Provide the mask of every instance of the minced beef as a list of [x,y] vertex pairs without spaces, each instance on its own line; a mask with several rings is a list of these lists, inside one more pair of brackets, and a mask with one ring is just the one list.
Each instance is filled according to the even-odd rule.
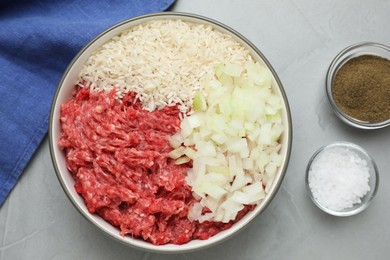
[[[59,144],[65,152],[67,165],[75,180],[75,189],[83,198],[90,213],[98,214],[113,225],[119,228],[121,234],[143,239],[157,245],[170,243],[177,244],[182,244],[194,239],[206,239],[231,226],[233,222],[228,223],[206,222],[189,221],[186,214],[195,201],[192,195],[191,189],[184,180],[187,169],[191,167],[191,163],[175,165],[173,160],[169,158],[168,154],[172,149],[168,142],[168,138],[180,129],[179,110],[175,107],[169,107],[151,112],[142,109],[141,104],[135,101],[134,93],[127,94],[120,103],[115,97],[115,90],[108,92],[90,92],[88,88],[81,88],[76,91],[73,99],[61,106],[61,125],[62,133]],[[236,221],[242,217],[255,206],[248,206],[239,214]]]

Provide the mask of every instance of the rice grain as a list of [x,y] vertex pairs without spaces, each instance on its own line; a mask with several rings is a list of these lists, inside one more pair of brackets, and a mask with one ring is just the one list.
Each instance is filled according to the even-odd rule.
[[93,53],[88,59],[79,75],[78,83],[85,83],[93,91],[112,90],[115,85],[117,92],[117,98],[121,99],[129,91],[137,93],[136,97],[142,104],[144,109],[151,111],[168,106],[179,104],[179,108],[183,114],[191,113],[194,94],[198,91],[203,92],[202,82],[208,77],[212,77],[215,67],[221,63],[231,62],[243,65],[247,60],[252,60],[247,49],[228,35],[218,31],[209,25],[186,22],[179,19],[175,20],[171,19],[167,20],[162,19],[144,23],[133,27],[112,38]]

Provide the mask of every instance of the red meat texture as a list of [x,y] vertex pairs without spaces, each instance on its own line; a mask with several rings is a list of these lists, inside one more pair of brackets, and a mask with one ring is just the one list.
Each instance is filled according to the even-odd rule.
[[[230,227],[233,223],[202,222],[190,221],[187,217],[188,211],[195,201],[190,187],[185,182],[186,173],[191,164],[175,165],[173,160],[169,158],[168,153],[172,150],[167,139],[180,129],[179,110],[175,107],[169,107],[151,112],[142,109],[140,103],[135,101],[135,93],[129,93],[119,102],[115,97],[115,90],[108,92],[90,92],[88,88],[80,88],[75,93],[73,99],[61,106],[61,137],[58,143],[65,153],[67,166],[75,181],[75,189],[83,198],[90,213],[99,215],[107,221],[120,229],[121,236],[129,235],[159,245],[170,243],[175,244],[184,244],[193,239],[206,239]],[[245,207],[236,220],[242,218],[251,207]]]

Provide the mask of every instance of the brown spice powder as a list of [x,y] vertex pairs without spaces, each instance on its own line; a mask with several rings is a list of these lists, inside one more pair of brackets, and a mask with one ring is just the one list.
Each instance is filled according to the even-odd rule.
[[358,120],[369,122],[381,122],[390,119],[390,61],[381,57],[370,55],[363,55],[350,60],[341,67],[337,73],[332,88],[332,92],[336,102],[343,111],[350,116]]

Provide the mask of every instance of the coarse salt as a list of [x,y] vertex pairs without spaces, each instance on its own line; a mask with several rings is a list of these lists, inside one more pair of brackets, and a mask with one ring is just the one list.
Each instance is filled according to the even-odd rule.
[[360,203],[362,198],[367,194],[370,189],[369,184],[369,168],[367,165],[367,161],[359,157],[357,153],[347,148],[335,147],[323,150],[314,160],[309,171],[308,182],[314,198],[318,203],[330,210],[341,211],[353,207],[354,204]]

